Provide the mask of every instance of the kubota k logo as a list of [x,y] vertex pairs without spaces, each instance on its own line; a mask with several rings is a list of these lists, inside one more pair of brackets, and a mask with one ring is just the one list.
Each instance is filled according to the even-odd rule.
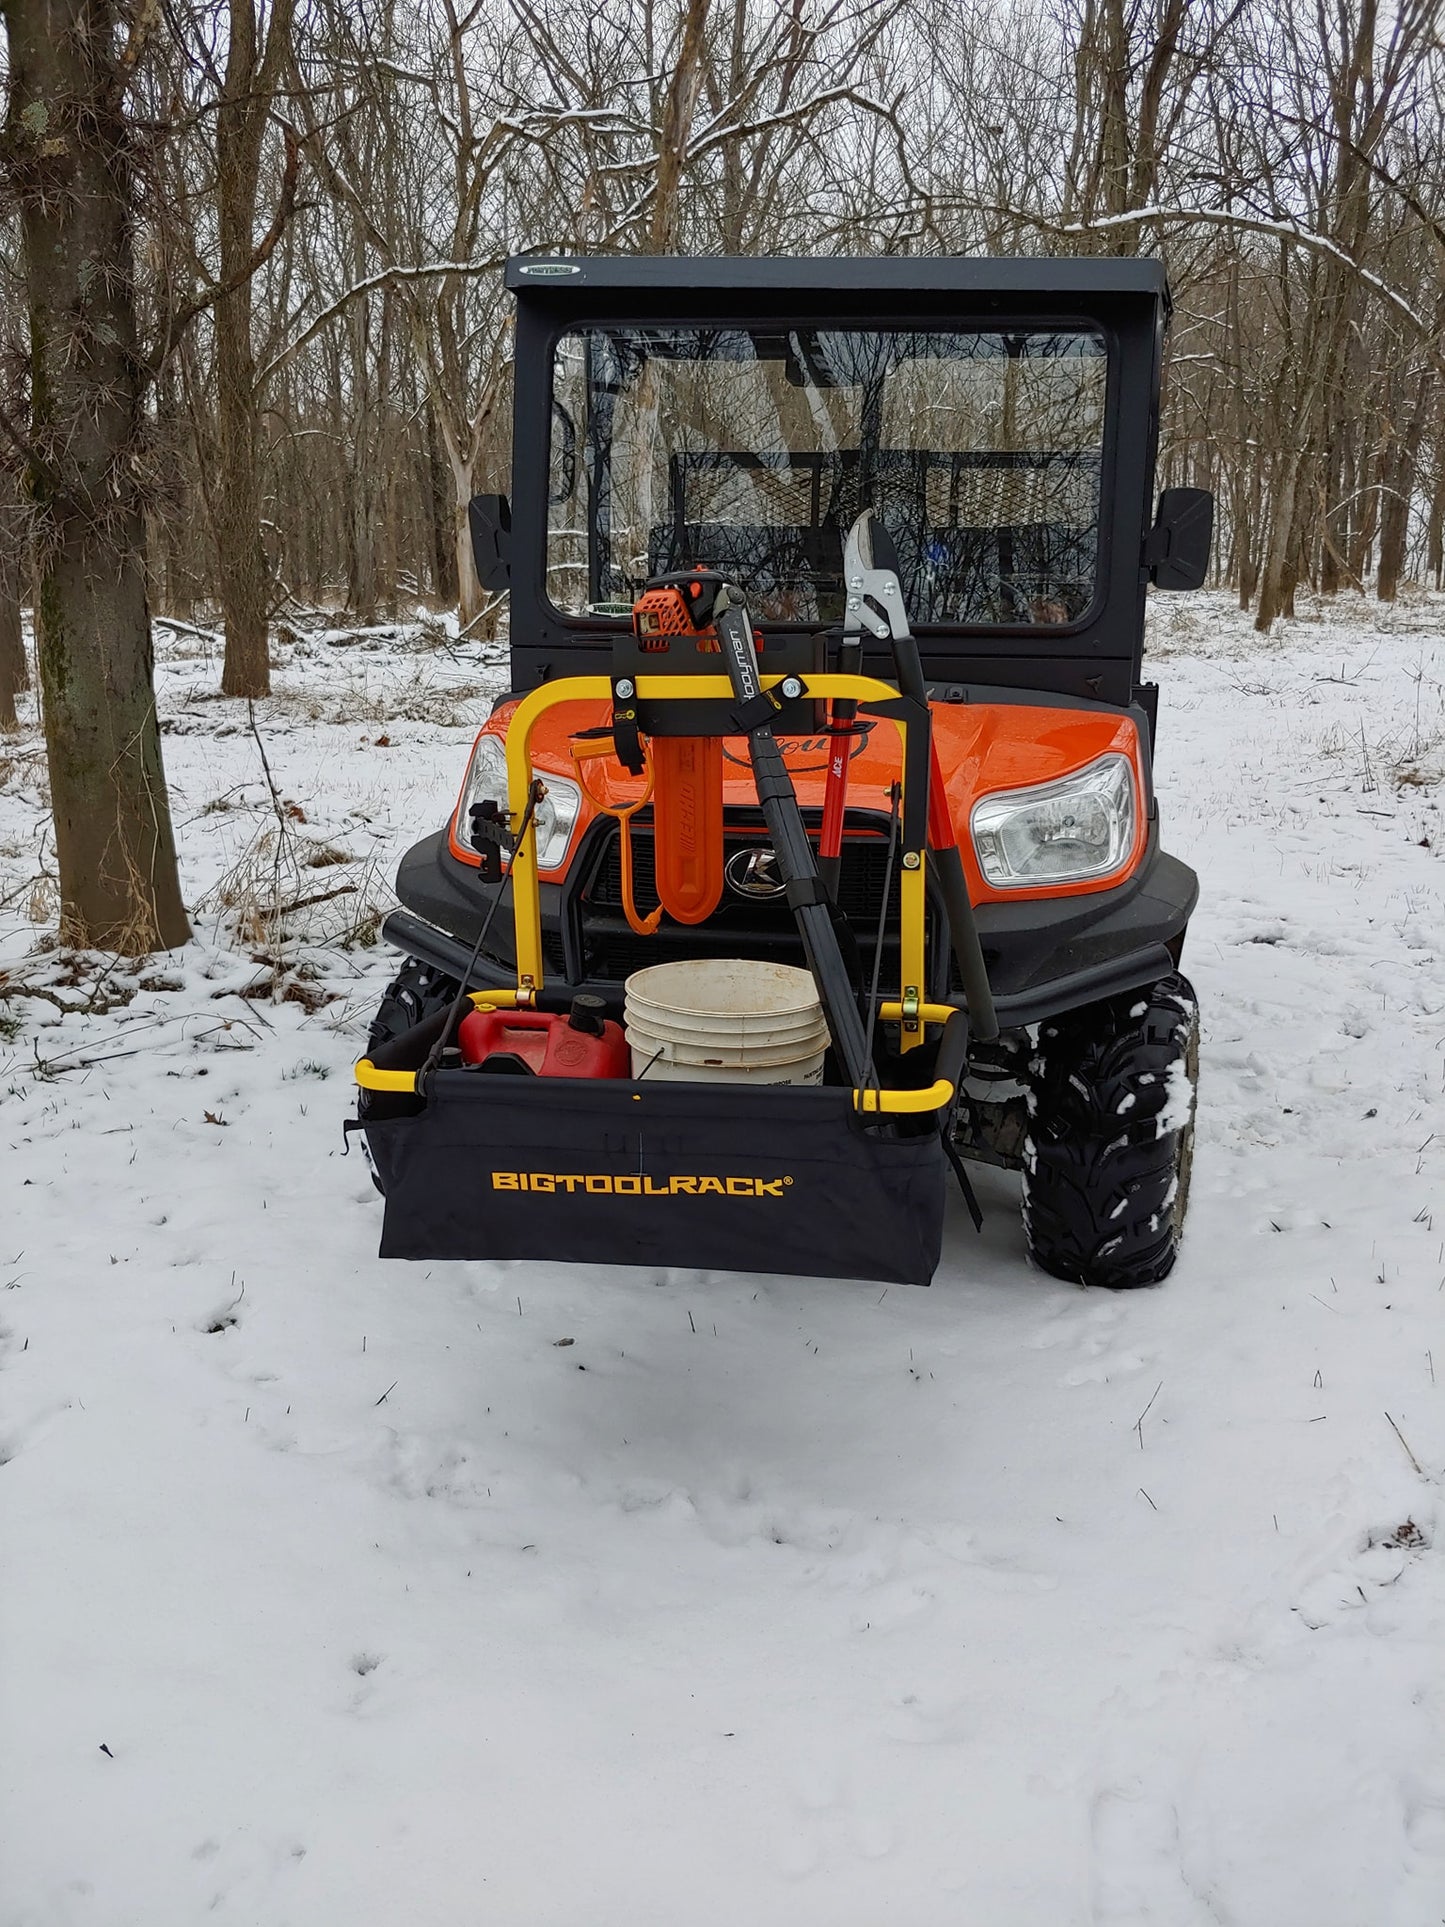
[[780,872],[776,852],[768,846],[755,846],[736,851],[727,860],[724,871],[726,883],[735,894],[752,899],[771,899],[785,894],[786,884]]

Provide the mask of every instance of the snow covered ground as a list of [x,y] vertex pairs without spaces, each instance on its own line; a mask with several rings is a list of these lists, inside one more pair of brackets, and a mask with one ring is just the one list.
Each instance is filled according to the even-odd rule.
[[[109,972],[32,950],[53,911],[37,736],[0,742],[0,967],[53,997],[3,1001],[0,1052],[0,1922],[5,1927],[188,1927],[204,1918],[267,1927],[736,1927],[1084,1927],[1434,1927],[1445,1915],[1445,866],[1445,603],[1344,604],[1261,642],[1221,599],[1164,605],[1155,631],[1166,835],[1204,887],[1185,962],[1201,994],[1205,1041],[1190,1233],[1177,1273],[1162,1289],[1118,1298],[1067,1288],[1026,1267],[1013,1178],[982,1171],[983,1237],[958,1209],[932,1290],[533,1264],[409,1267],[376,1261],[380,1206],[360,1155],[340,1155],[349,1070],[390,959],[359,942],[401,848],[440,820],[499,669],[493,651],[300,636],[256,718],[276,797],[242,705],[220,700],[203,638],[161,636],[165,749],[198,939],[183,954]],[[347,889],[291,914],[278,977],[270,906]]]

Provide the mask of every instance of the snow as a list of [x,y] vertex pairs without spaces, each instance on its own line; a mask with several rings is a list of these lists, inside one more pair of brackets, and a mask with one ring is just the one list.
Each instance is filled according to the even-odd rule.
[[[1156,1119],[1157,1134],[1161,1137],[1183,1129],[1187,1126],[1195,1104],[1195,1089],[1186,1064],[1175,1062],[1169,1066],[1166,1076],[1166,1089],[1165,1102]],[[1131,1095],[1121,1102],[1121,1109],[1133,1100]],[[1152,1080],[1141,1077],[1140,1083]]]
[[285,895],[355,887],[296,916],[281,976],[235,933],[270,872],[275,814],[243,705],[218,700],[203,638],[161,635],[161,706],[196,942],[131,974],[32,949],[51,911],[37,737],[0,742],[0,968],[88,1014],[25,995],[0,1006],[21,1028],[0,1050],[0,1500],[7,1581],[0,1595],[0,1922],[5,1927],[186,1927],[203,1918],[276,1927],[458,1923],[978,1923],[978,1927],[1437,1927],[1445,1894],[1445,1603],[1440,1475],[1445,1463],[1445,970],[1441,964],[1445,604],[1427,597],[1378,617],[1358,599],[1258,639],[1219,597],[1158,606],[1159,786],[1168,844],[1200,870],[1203,896],[1185,959],[1202,1005],[1202,1066],[1189,1235],[1164,1287],[1118,1298],[1060,1286],[1025,1264],[1014,1177],[981,1167],[982,1237],[957,1203],[933,1289],[538,1264],[394,1266],[375,1259],[380,1207],[360,1155],[341,1156],[349,1070],[391,959],[355,940],[401,849],[442,820],[499,674],[495,653],[403,629],[344,648],[300,635],[255,719],[291,823]]

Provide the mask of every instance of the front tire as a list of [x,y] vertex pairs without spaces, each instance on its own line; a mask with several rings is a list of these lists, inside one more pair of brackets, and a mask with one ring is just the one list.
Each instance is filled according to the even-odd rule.
[[1144,989],[1065,1014],[1042,1024],[1029,1073],[1030,1128],[1025,1146],[1023,1212],[1029,1251],[1041,1268],[1066,1281],[1115,1289],[1157,1284],[1173,1268],[1183,1230],[1192,1158],[1199,1045],[1198,1009],[1193,989],[1183,975],[1171,975]]
[[460,987],[459,982],[432,966],[416,959],[410,959],[399,972],[382,998],[371,1026],[368,1041],[368,1052],[390,1041],[449,1006],[455,1000]]

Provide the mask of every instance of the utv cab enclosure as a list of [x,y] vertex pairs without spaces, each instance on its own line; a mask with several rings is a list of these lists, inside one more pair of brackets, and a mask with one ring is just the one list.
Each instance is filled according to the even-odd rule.
[[[1201,490],[1154,490],[1161,356],[1170,303],[1162,264],[1148,259],[785,259],[519,256],[505,273],[517,309],[511,491],[472,501],[472,540],[483,587],[510,594],[510,688],[483,727],[450,818],[404,857],[384,936],[407,960],[376,1016],[369,1063],[411,1066],[466,992],[563,1010],[580,995],[619,1019],[627,977],[656,963],[711,957],[817,965],[801,934],[800,889],[783,875],[748,745],[753,716],[691,702],[693,737],[722,736],[720,894],[678,914],[676,831],[628,767],[628,746],[667,733],[662,703],[622,706],[651,666],[634,607],[658,578],[722,580],[747,607],[763,681],[789,671],[804,699],[776,703],[776,737],[806,830],[818,842],[832,749],[846,740],[846,812],[829,896],[876,1063],[908,1063],[911,1006],[964,1013],[948,1047],[965,1059],[935,1123],[945,1153],[1019,1168],[1030,1253],[1053,1274],[1090,1285],[1152,1284],[1172,1267],[1185,1215],[1197,1055],[1196,1004],[1177,966],[1198,883],[1162,846],[1152,771],[1157,692],[1140,668],[1146,590],[1199,587],[1207,567],[1213,503]],[[523,703],[535,794],[528,886],[495,826],[521,827],[507,768],[508,725]],[[927,856],[910,854],[902,743],[926,736],[934,765]],[[924,702],[922,730],[889,719],[886,701],[824,701],[821,682],[840,668]],[[909,983],[908,864],[918,875],[920,983]],[[886,569],[859,626],[859,554]],[[581,678],[594,689],[535,712],[532,693]],[[894,638],[911,630],[922,678],[912,692]],[[939,850],[956,839],[961,910]],[[534,961],[523,910],[538,921]]]

